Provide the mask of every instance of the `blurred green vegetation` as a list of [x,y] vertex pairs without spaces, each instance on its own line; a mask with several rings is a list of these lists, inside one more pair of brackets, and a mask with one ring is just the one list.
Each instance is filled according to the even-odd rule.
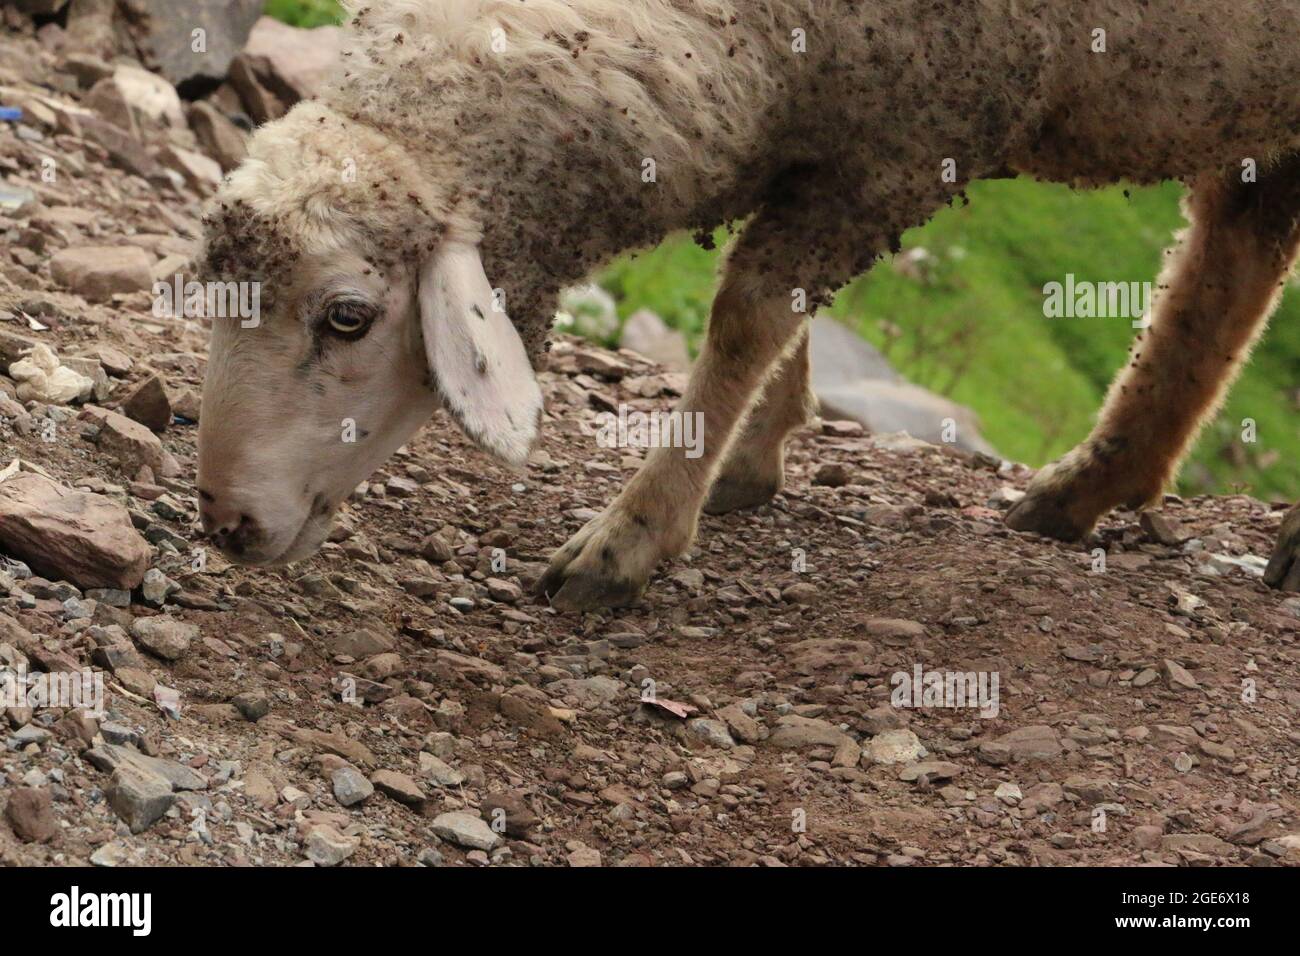
[[[1072,274],[1081,282],[1155,281],[1166,248],[1182,224],[1179,187],[1084,192],[1027,181],[992,181],[971,186],[968,204],[945,209],[926,226],[906,233],[901,265],[887,261],[840,292],[830,312],[880,348],[906,378],[974,408],[981,418],[986,436],[1007,457],[1039,466],[1063,453],[1087,435],[1113,374],[1122,366],[1135,333],[1127,318],[1045,318],[1043,286]],[[1300,496],[1300,426],[1294,394],[1300,386],[1300,295],[1292,288],[1221,413],[1206,428],[1179,480],[1183,493],[1249,491],[1263,498]],[[620,260],[597,278],[616,298],[621,320],[640,308],[652,309],[698,344],[715,284],[719,253],[704,251],[681,235],[648,252]],[[1257,442],[1241,442],[1243,419],[1256,422]],[[720,229],[716,243],[721,247],[728,236]]]
[[295,26],[310,28],[339,22],[342,17],[342,9],[337,0],[266,0],[264,10],[265,14]]
[[[968,190],[969,204],[943,210],[930,224],[905,234],[902,267],[887,261],[840,292],[830,312],[876,345],[906,378],[972,407],[980,416],[986,436],[1007,457],[1039,466],[1065,452],[1087,434],[1112,376],[1123,363],[1135,332],[1125,318],[1045,318],[1042,288],[1073,273],[1078,282],[1155,281],[1164,251],[1183,222],[1178,206],[1180,187],[1084,192],[1021,180],[977,183]],[[1205,430],[1179,480],[1183,493],[1248,491],[1261,497],[1300,498],[1300,422],[1296,417],[1300,380],[1300,297],[1292,287],[1225,406]],[[616,299],[620,320],[645,307],[687,334],[693,350],[698,348],[715,286],[719,253],[702,250],[686,236],[675,236],[653,250],[620,259],[596,278]],[[340,20],[342,10],[336,0],[267,0],[267,14],[307,28]],[[1242,421],[1256,422],[1257,442],[1242,443]],[[726,244],[726,230],[718,230],[717,246]]]

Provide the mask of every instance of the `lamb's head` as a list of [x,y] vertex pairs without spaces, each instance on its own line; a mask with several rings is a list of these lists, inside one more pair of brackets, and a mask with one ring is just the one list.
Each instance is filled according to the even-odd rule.
[[206,220],[206,280],[256,283],[257,315],[214,317],[200,420],[198,485],[204,529],[230,558],[245,564],[283,564],[309,556],[326,539],[337,506],[442,406],[481,447],[512,464],[525,459],[536,433],[542,400],[523,345],[483,271],[472,231],[395,143],[318,105],[305,104],[255,134],[248,159],[223,185]]

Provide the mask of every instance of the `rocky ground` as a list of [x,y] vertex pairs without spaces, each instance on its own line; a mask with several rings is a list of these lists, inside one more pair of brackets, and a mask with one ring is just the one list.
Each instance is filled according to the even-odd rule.
[[[668,406],[684,380],[638,357],[560,340],[541,376],[549,407],[543,441],[523,475],[505,472],[478,454],[441,416],[353,496],[331,541],[316,558],[281,572],[238,570],[203,548],[192,485],[206,332],[201,323],[154,315],[150,283],[189,266],[220,149],[197,133],[213,120],[200,106],[149,115],[137,77],[62,48],[62,35],[11,19],[1,40],[0,101],[25,105],[23,121],[0,123],[0,167],[5,187],[33,194],[0,209],[0,669],[102,675],[106,713],[8,705],[0,718],[0,861],[12,864],[385,865],[1060,865],[1064,864],[1293,865],[1300,862],[1297,810],[1300,600],[1268,590],[1258,578],[1282,512],[1246,496],[1167,501],[1160,515],[1115,514],[1084,548],[1008,532],[1000,519],[1030,472],[989,459],[831,421],[813,423],[791,443],[787,489],[767,508],[704,521],[694,549],[662,570],[642,604],[613,614],[559,615],[530,594],[549,553],[606,503],[638,464],[638,451],[599,448],[591,428],[597,414],[623,402],[644,411]],[[892,705],[893,675],[921,670],[997,675],[997,716],[966,708]]]

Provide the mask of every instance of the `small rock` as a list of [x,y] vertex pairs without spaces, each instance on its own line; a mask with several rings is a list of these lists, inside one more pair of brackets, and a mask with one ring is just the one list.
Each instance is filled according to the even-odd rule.
[[872,762],[878,764],[896,764],[914,762],[927,755],[927,751],[921,744],[915,733],[907,729],[901,729],[886,732],[873,737],[867,746],[864,756],[869,757]]
[[144,425],[155,432],[162,432],[171,424],[172,410],[166,389],[161,377],[155,374],[148,377],[135,388],[124,400],[122,410],[128,417]]
[[492,850],[501,842],[501,838],[495,833],[483,819],[471,813],[463,811],[451,811],[439,815],[432,822],[432,829],[438,836],[461,847],[486,851]]
[[441,787],[454,787],[464,783],[466,776],[436,756],[422,750],[419,754],[419,760],[421,776],[428,780],[436,786]]
[[255,692],[246,692],[235,696],[231,701],[234,706],[245,719],[251,722],[255,722],[270,713],[270,699],[265,693]]
[[167,780],[130,763],[122,763],[114,771],[105,793],[108,803],[134,834],[141,833],[163,816],[176,800],[171,785]]
[[331,776],[331,784],[335,798],[343,807],[350,807],[367,799],[374,793],[374,786],[357,770],[348,764],[336,769]]
[[417,783],[410,777],[405,774],[386,769],[375,772],[370,779],[375,788],[398,802],[409,805],[419,805],[425,801],[426,795]]
[[1193,676],[1183,667],[1175,661],[1166,658],[1163,662],[1163,669],[1166,681],[1172,690],[1200,690],[1200,686]]
[[1177,521],[1157,511],[1147,510],[1140,513],[1139,522],[1142,529],[1152,540],[1159,544],[1171,547],[1178,547],[1191,536],[1185,533]]
[[311,828],[304,842],[304,852],[308,859],[319,866],[334,866],[349,858],[357,848],[359,841],[345,836],[327,824],[317,824]]
[[136,619],[131,626],[130,633],[140,646],[162,659],[172,661],[180,659],[188,649],[193,639],[199,635],[199,629],[194,625],[162,615]]
[[6,818],[17,837],[25,842],[45,843],[51,841],[59,831],[59,825],[53,811],[50,790],[19,786],[11,791],[6,809]]
[[593,848],[581,845],[568,854],[567,860],[570,867],[602,867],[601,853]]

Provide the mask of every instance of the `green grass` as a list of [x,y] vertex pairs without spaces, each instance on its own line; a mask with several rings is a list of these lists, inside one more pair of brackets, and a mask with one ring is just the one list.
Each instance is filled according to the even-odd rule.
[[334,0],[267,0],[264,9],[265,14],[295,26],[309,28],[338,23],[342,17],[342,7]]
[[[1073,272],[1077,281],[1154,281],[1165,248],[1182,224],[1178,187],[1084,192],[1024,181],[976,183],[965,206],[945,209],[928,225],[904,235],[904,249],[923,248],[933,256],[924,279],[907,276],[886,261],[842,291],[830,311],[881,349],[907,378],[976,409],[989,440],[1007,457],[1038,465],[1061,455],[1087,434],[1113,374],[1122,365],[1135,332],[1128,319],[1045,318],[1042,287]],[[1262,497],[1292,498],[1300,492],[1300,434],[1292,395],[1300,378],[1300,295],[1291,290],[1221,414],[1205,430],[1179,480],[1183,493],[1247,490]],[[617,262],[598,279],[617,298],[621,318],[642,307],[655,311],[698,343],[714,288],[718,253],[702,251],[685,236],[672,238],[653,251]],[[1242,419],[1256,421],[1257,443],[1240,441]]]

